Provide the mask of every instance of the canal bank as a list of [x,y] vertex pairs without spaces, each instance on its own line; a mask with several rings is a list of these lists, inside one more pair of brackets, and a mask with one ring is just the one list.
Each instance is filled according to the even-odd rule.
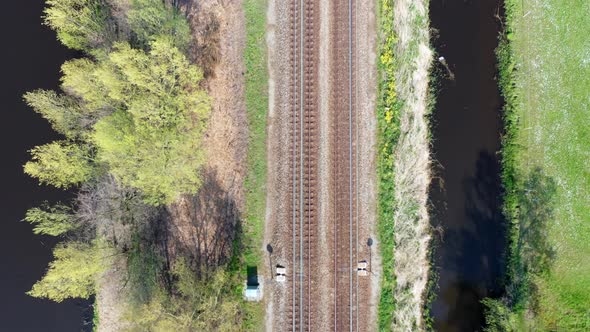
[[2,66],[2,83],[1,96],[3,115],[0,132],[2,145],[1,188],[2,231],[0,235],[1,274],[0,291],[0,331],[78,331],[90,328],[84,325],[83,316],[92,316],[88,301],[66,301],[60,304],[47,300],[35,299],[25,294],[44,273],[51,258],[51,250],[56,240],[33,235],[31,225],[21,221],[27,209],[47,200],[51,202],[67,200],[69,196],[65,192],[45,186],[39,186],[37,181],[24,174],[22,166],[29,158],[27,150],[57,138],[47,121],[27,107],[22,98],[23,93],[39,88],[56,89],[59,83],[60,66],[67,59],[76,55],[59,44],[53,31],[42,25],[43,0],[6,1],[0,14],[0,29],[3,33],[3,49],[0,53],[0,62]]
[[434,270],[438,279],[438,286],[434,291],[434,299],[430,305],[430,311],[434,320],[433,327],[438,331],[478,331],[484,323],[483,308],[480,302],[484,297],[496,297],[501,295],[504,272],[505,239],[504,220],[501,209],[500,149],[502,128],[501,115],[502,102],[497,81],[497,62],[495,52],[501,27],[502,3],[498,0],[475,1],[451,0],[432,0],[430,6],[430,17],[433,30],[433,46],[440,57],[437,66],[439,88],[432,118],[433,155],[435,163],[434,171],[435,177],[430,190],[433,227],[442,230],[434,239]]

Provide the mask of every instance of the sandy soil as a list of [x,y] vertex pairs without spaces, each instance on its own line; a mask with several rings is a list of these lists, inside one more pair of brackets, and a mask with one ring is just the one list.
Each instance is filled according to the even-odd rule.
[[[359,330],[373,331],[377,329],[377,306],[379,301],[381,268],[380,250],[377,233],[376,205],[377,201],[376,170],[376,129],[377,124],[375,110],[377,78],[376,61],[377,61],[376,44],[377,29],[375,15],[375,1],[365,0],[357,0],[355,7],[355,32],[354,41],[355,47],[356,89],[355,98],[357,132],[356,142],[357,156],[357,194],[358,204],[359,234],[358,259],[365,259],[370,262],[370,284],[360,288],[359,293]],[[372,239],[372,247],[367,247],[368,239]]]
[[[271,245],[273,249],[271,257],[272,265],[280,264],[287,267],[288,271],[293,271],[289,254],[290,240],[284,241],[283,234],[290,234],[289,226],[290,208],[289,194],[290,190],[289,173],[289,143],[289,121],[282,120],[287,116],[289,109],[291,71],[289,61],[282,61],[289,58],[289,47],[281,47],[281,45],[289,45],[289,1],[283,0],[270,0],[268,4],[267,19],[267,33],[266,38],[268,51],[269,91],[269,104],[267,157],[268,161],[267,192],[267,206],[264,242]],[[265,274],[267,280],[265,327],[267,331],[278,331],[287,318],[283,315],[288,309],[288,289],[285,284],[279,284],[271,279],[271,275]]]

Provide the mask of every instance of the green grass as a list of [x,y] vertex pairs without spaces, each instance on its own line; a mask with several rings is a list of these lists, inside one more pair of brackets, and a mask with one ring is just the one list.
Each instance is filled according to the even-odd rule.
[[[244,5],[246,24],[246,34],[247,38],[244,56],[246,68],[245,89],[249,134],[249,143],[247,160],[248,166],[248,172],[245,183],[246,197],[244,232],[244,271],[247,266],[260,266],[262,253],[261,251],[264,232],[266,193],[267,160],[266,155],[266,131],[268,104],[268,75],[267,71],[265,35],[267,0],[245,0]],[[246,308],[247,315],[244,327],[249,330],[262,330],[264,322],[264,310],[261,304],[247,303]]]
[[397,99],[395,87],[395,48],[396,40],[393,24],[393,0],[381,0],[378,14],[380,30],[379,35],[379,56],[378,68],[380,75],[378,94],[377,118],[378,124],[378,157],[377,161],[378,183],[378,229],[383,267],[383,273],[381,281],[381,291],[378,309],[378,326],[380,331],[389,330],[391,326],[395,307],[394,293],[395,289],[394,260],[394,191],[394,170],[393,149],[399,138],[400,105]]
[[[553,215],[543,235],[556,252],[549,268],[530,274],[529,281],[534,294],[523,306],[514,308],[520,312],[521,320],[526,321],[524,311],[530,308],[536,315],[525,324],[539,330],[576,331],[590,330],[590,214],[590,169],[587,164],[590,157],[590,99],[590,40],[588,36],[590,29],[590,2],[583,0],[507,0],[507,45],[500,49],[502,87],[507,99],[506,122],[507,132],[504,145],[504,169],[503,180],[508,192],[504,209],[514,224],[521,208],[520,199],[525,191],[519,190],[527,174],[538,168],[557,185],[553,201]],[[518,230],[512,232],[512,268],[523,259],[523,252],[515,247]]]

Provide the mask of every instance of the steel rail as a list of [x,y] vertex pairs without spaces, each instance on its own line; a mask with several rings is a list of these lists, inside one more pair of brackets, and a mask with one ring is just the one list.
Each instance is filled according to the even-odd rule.
[[352,231],[353,215],[352,211],[353,201],[353,182],[352,184],[353,172],[352,168],[353,164],[352,151],[353,146],[352,141],[353,140],[352,131],[352,57],[352,0],[348,0],[348,19],[349,27],[348,32],[349,56],[348,60],[349,90],[349,137],[349,259],[350,263],[349,276],[349,326],[350,332],[353,332],[353,311],[352,313],[353,305],[353,262]]
[[299,107],[300,123],[300,182],[299,188],[300,204],[299,215],[300,227],[299,231],[300,239],[300,253],[299,257],[300,269],[300,279],[299,290],[300,294],[299,305],[299,317],[300,331],[303,331],[304,322],[303,321],[303,287],[304,265],[303,261],[304,249],[303,235],[304,219],[304,211],[303,206],[304,202],[303,198],[304,184],[303,172],[304,158],[304,120],[304,79],[305,81],[304,72],[304,27],[305,21],[304,17],[305,13],[305,7],[304,0],[299,0],[300,8],[300,71],[300,103]]

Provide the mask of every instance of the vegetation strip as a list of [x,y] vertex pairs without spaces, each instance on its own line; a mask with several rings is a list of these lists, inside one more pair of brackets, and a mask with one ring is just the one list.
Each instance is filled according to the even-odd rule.
[[[248,164],[248,173],[245,183],[246,198],[245,217],[246,222],[245,237],[245,248],[244,257],[246,266],[259,266],[261,262],[262,247],[266,207],[266,186],[267,170],[266,139],[267,135],[266,130],[268,107],[268,80],[266,48],[265,37],[267,0],[244,0],[244,7],[246,22],[246,46],[244,57],[246,68],[246,76],[245,89],[249,131]],[[260,304],[249,304],[244,328],[251,330],[260,330],[263,325],[264,307]]]
[[[431,52],[429,48],[428,4],[422,1],[406,1],[380,0],[380,55],[379,68],[380,74],[378,109],[378,163],[377,167],[379,180],[378,226],[383,262],[382,288],[378,312],[379,330],[412,330],[425,328],[422,316],[423,299],[427,284],[429,263],[428,253],[429,233],[429,223],[426,206],[427,192],[430,179],[429,167],[428,126],[425,119],[427,111],[428,72],[430,65]],[[409,12],[407,16],[398,13]]]
[[505,131],[503,146],[503,181],[506,193],[504,210],[509,221],[510,253],[506,296],[499,300],[485,299],[487,331],[521,331],[525,330],[546,331],[585,331],[590,329],[588,310],[590,303],[590,262],[581,258],[590,256],[589,226],[587,222],[590,209],[587,203],[590,185],[586,163],[588,159],[588,139],[590,124],[587,115],[587,98],[590,85],[590,69],[587,64],[587,33],[590,29],[590,19],[586,14],[590,8],[586,1],[562,1],[554,0],[532,1],[506,0],[506,30],[498,50],[500,83],[506,102],[504,113]]
[[388,330],[391,325],[395,308],[394,292],[395,286],[395,280],[393,268],[394,236],[393,232],[394,228],[393,212],[394,200],[394,170],[392,149],[397,144],[399,136],[399,121],[400,103],[397,98],[395,86],[395,65],[394,56],[396,41],[393,25],[393,0],[380,0],[380,55],[378,69],[381,74],[378,93],[379,99],[377,111],[378,123],[378,163],[377,167],[379,180],[378,219],[378,227],[383,267],[383,274],[381,282],[381,293],[378,312],[378,325],[380,331]]

